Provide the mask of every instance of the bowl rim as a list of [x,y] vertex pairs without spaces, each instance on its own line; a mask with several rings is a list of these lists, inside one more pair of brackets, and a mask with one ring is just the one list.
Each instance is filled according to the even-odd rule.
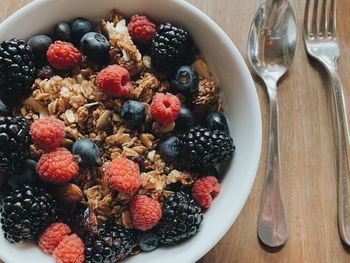
[[[207,253],[220,241],[233,225],[237,218],[241,213],[251,191],[256,177],[259,165],[262,145],[262,120],[261,116],[260,103],[253,79],[247,65],[239,51],[231,39],[218,24],[215,23],[211,18],[198,8],[184,0],[166,0],[175,3],[188,10],[195,15],[205,18],[205,19],[209,26],[215,30],[220,36],[224,46],[230,50],[240,66],[243,77],[247,82],[250,88],[247,91],[252,101],[256,101],[249,106],[253,107],[252,111],[255,113],[253,117],[255,124],[258,129],[257,134],[255,152],[250,156],[253,166],[249,171],[250,174],[254,172],[254,176],[246,176],[249,177],[247,190],[244,192],[244,196],[240,197],[242,201],[240,207],[236,211],[227,210],[228,219],[217,233],[216,237],[211,239],[202,246],[201,249],[194,249],[191,251],[191,255],[188,259],[188,262],[196,262]],[[62,0],[34,0],[27,4],[9,16],[2,22],[0,24],[0,31],[15,20],[18,16],[22,16],[30,12],[34,9],[44,6],[47,2],[58,1]],[[0,258],[6,262],[11,262],[11,260],[6,253],[0,253]]]

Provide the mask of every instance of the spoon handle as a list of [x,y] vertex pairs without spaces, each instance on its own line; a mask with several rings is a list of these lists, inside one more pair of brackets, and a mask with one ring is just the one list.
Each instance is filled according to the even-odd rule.
[[277,92],[276,82],[272,83],[265,80],[266,83],[270,101],[270,123],[269,134],[268,157],[265,184],[261,201],[258,222],[258,235],[261,241],[266,245],[272,247],[277,247],[283,245],[286,241],[288,237],[288,231],[286,215],[281,195],[280,182],[280,167],[278,143],[278,115]]
[[338,157],[338,225],[341,238],[346,244],[350,245],[350,153],[349,130],[346,111],[344,94],[341,82],[337,71],[336,66],[328,68],[328,69],[332,84],[336,110],[337,117],[338,137],[339,142],[338,143],[339,156]]

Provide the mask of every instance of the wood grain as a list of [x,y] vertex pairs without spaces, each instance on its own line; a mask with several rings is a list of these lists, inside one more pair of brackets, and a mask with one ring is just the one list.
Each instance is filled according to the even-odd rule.
[[[225,263],[276,262],[280,263],[295,262],[350,262],[350,250],[343,246],[339,238],[337,227],[336,200],[336,137],[333,114],[333,106],[330,89],[324,70],[317,64],[307,58],[302,41],[301,32],[305,0],[291,0],[297,14],[300,29],[298,49],[295,62],[288,74],[280,84],[279,93],[280,119],[280,150],[282,166],[282,182],[285,204],[288,214],[290,237],[285,246],[279,250],[268,250],[259,243],[256,233],[258,207],[264,180],[267,147],[268,115],[268,102],[264,89],[259,81],[255,78],[262,109],[264,139],[260,167],[253,189],[241,214],[231,229],[215,248],[198,262],[203,263]],[[202,10],[218,23],[232,39],[246,59],[247,36],[251,21],[261,1],[257,0],[188,0]],[[342,55],[340,59],[340,70],[348,103],[348,109],[350,109],[350,43],[350,0],[338,0],[338,31],[342,49]],[[0,21],[28,2],[28,0],[0,0]]]

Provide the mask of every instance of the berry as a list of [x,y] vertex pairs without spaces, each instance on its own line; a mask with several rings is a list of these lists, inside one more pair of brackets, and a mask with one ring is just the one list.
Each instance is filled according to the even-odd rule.
[[133,218],[133,224],[135,228],[142,231],[146,231],[152,229],[159,221],[161,219],[162,213],[161,207],[158,201],[151,198],[145,195],[137,195],[131,201],[129,206],[132,218]]
[[159,148],[162,159],[168,162],[170,162],[178,159],[180,155],[180,142],[177,136],[172,135],[161,142]]
[[142,232],[138,233],[137,238],[137,242],[138,246],[142,251],[147,252],[151,251],[155,249],[159,246],[159,237],[156,233],[151,231],[146,231],[148,232]]
[[31,87],[35,80],[36,74],[36,69],[33,62],[34,57],[31,48],[22,40],[12,39],[7,41],[2,42],[0,46],[0,95],[2,98],[6,98],[12,101],[16,102],[21,99],[27,97],[31,91]]
[[168,197],[164,202],[163,217],[159,223],[158,229],[158,234],[160,238],[160,243],[168,245],[173,245],[194,235],[198,232],[201,223],[203,219],[203,214],[201,209],[189,195],[183,192],[176,192]]
[[41,233],[38,241],[38,245],[43,252],[49,254],[53,254],[53,253],[55,249],[63,239],[65,237],[69,235],[70,235],[71,231],[69,227],[65,224],[61,223],[53,223],[48,227]]
[[2,229],[5,237],[9,242],[14,243],[32,239],[37,236],[40,232],[57,219],[57,201],[53,198],[51,194],[42,188],[35,186],[25,185],[18,189],[14,190],[4,198],[2,207],[0,209]]
[[46,61],[46,54],[49,47],[52,43],[52,39],[49,37],[45,35],[35,35],[29,39],[27,43],[30,48],[31,48],[34,55],[35,62],[38,64],[41,64]]
[[72,151],[73,155],[79,155],[81,160],[80,160],[79,164],[83,167],[92,167],[97,166],[99,157],[100,155],[100,150],[97,145],[93,142],[87,139],[82,139],[74,142],[72,147]]
[[108,62],[109,56],[109,42],[105,36],[101,34],[93,32],[89,32],[83,36],[80,42],[81,49],[83,53],[84,54],[85,54],[90,61],[96,63],[103,63],[101,64]]
[[58,22],[54,27],[52,31],[52,36],[55,41],[58,40],[67,42],[71,42],[71,31],[70,26],[68,23],[64,22]]
[[137,101],[131,100],[127,100],[123,105],[120,113],[124,121],[128,127],[132,129],[136,129],[142,127],[143,123],[145,122],[146,116],[146,111],[145,106],[141,103]]
[[47,152],[49,152],[57,148],[63,141],[65,137],[65,127],[62,121],[52,117],[48,117],[46,118],[40,119],[33,122],[31,126],[31,136],[34,143],[37,147]]
[[183,106],[180,111],[179,115],[175,122],[175,126],[177,130],[186,130],[196,125],[196,119],[194,113],[188,108]]
[[19,188],[23,186],[25,184],[30,184],[34,183],[38,180],[38,176],[35,169],[37,164],[37,162],[33,160],[29,159],[27,159],[24,163],[22,169],[13,174],[8,175],[7,178],[7,183],[13,188]]
[[163,124],[168,124],[176,120],[179,115],[181,108],[181,103],[178,97],[170,93],[156,93],[156,94],[153,98],[153,100],[151,106],[151,112],[152,116],[158,123]]
[[147,44],[154,36],[156,33],[156,25],[149,20],[146,16],[145,16],[136,15],[132,16],[130,21],[128,25],[128,29],[129,33],[133,39],[143,44]]
[[119,261],[123,259],[129,255],[136,246],[135,236],[131,231],[126,229],[119,225],[105,223],[100,225],[97,231],[97,235],[89,235],[85,237],[85,263],[102,263],[109,262],[114,263]]
[[84,261],[84,245],[81,239],[75,234],[72,235],[68,236],[67,236],[62,239],[62,240],[56,248],[53,253],[53,257],[54,257],[56,262],[59,263],[83,263]]
[[160,25],[157,30],[156,34],[152,40],[151,46],[151,50],[152,66],[157,70],[163,73],[170,74],[178,67],[182,65],[186,65],[191,52],[192,46],[192,41],[189,33],[182,28],[171,24],[172,23],[166,23]]
[[222,174],[220,173],[219,172],[215,166],[211,166],[213,167],[206,168],[200,171],[200,174],[202,177],[207,176],[211,176],[215,177],[219,180],[222,179]]
[[42,155],[37,165],[36,170],[40,178],[45,181],[52,183],[63,183],[69,181],[76,176],[77,176],[79,168],[77,164],[73,159],[73,155],[65,148],[58,148],[53,151]]
[[71,30],[71,34],[73,41],[76,45],[80,44],[80,42],[82,38],[86,33],[91,32],[93,31],[93,27],[91,23],[87,20],[83,18],[77,18],[72,21],[70,26]]
[[228,122],[225,116],[221,113],[217,112],[212,112],[214,113],[210,113],[206,118],[204,124],[205,127],[211,130],[219,130],[223,131],[226,135],[229,135],[230,134],[229,129]]
[[191,95],[195,93],[198,89],[199,78],[198,74],[192,67],[188,66],[183,66],[178,69],[174,78],[170,83],[171,87],[177,92],[183,93],[183,94],[187,95]]
[[213,166],[215,166],[221,162],[231,159],[233,157],[233,153],[235,149],[232,138],[221,131],[217,130],[212,131],[206,128],[193,128],[188,131],[178,135],[180,142],[180,154],[181,158],[177,165],[183,169],[201,169]]
[[38,74],[37,72],[38,78],[39,78],[43,80],[45,79],[49,79],[53,77],[54,76],[54,72],[52,68],[51,67],[47,65],[48,66],[45,66],[38,70]]
[[20,117],[0,117],[0,173],[10,174],[14,172],[22,167],[29,154],[30,139],[29,132],[29,126],[26,120]]
[[128,159],[124,158],[116,158],[109,162],[105,171],[107,178],[109,178],[109,184],[111,188],[121,192],[133,193],[140,187],[141,183],[141,178],[138,164]]
[[101,91],[108,96],[117,97],[124,97],[128,96],[132,89],[132,85],[130,81],[130,76],[128,70],[118,65],[110,65],[98,73],[96,80],[96,84]]
[[193,197],[196,201],[202,208],[207,209],[211,206],[213,198],[217,196],[220,192],[220,184],[217,179],[216,177],[211,176],[207,176],[201,178],[196,181],[195,182],[192,187],[192,195]]
[[47,59],[50,65],[54,68],[58,70],[67,70],[79,65],[82,59],[82,55],[81,54],[71,43],[59,41],[55,41],[54,44],[50,45],[50,46],[47,52]]
[[0,116],[6,116],[10,115],[11,111],[9,107],[4,101],[0,99]]

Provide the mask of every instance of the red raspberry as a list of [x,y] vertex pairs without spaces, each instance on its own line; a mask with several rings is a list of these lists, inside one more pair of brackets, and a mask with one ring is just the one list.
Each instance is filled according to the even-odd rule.
[[105,172],[108,179],[109,177],[109,183],[110,187],[120,192],[133,193],[140,187],[141,183],[141,178],[138,164],[128,159],[124,158],[115,158],[108,164]]
[[61,147],[49,153],[43,154],[40,159],[36,167],[36,170],[42,180],[53,183],[62,183],[67,182],[76,176],[77,176],[79,169],[78,165],[73,159],[73,155],[66,149]]
[[161,207],[158,201],[151,198],[145,195],[137,195],[131,201],[129,206],[132,218],[133,218],[133,224],[135,228],[142,231],[146,231],[151,229],[158,223],[162,216],[162,212]]
[[50,65],[54,68],[58,70],[67,70],[79,65],[81,63],[82,57],[82,56],[78,49],[75,48],[73,44],[67,42],[59,41],[55,41],[54,44],[51,44],[47,52],[47,59]]
[[57,263],[83,263],[84,261],[84,245],[81,239],[75,234],[72,235],[64,237],[55,250],[54,249],[53,255]]
[[153,100],[151,106],[151,112],[152,116],[158,123],[163,124],[168,124],[176,120],[179,115],[181,108],[181,103],[178,97],[170,93],[157,93],[153,98]]
[[47,152],[51,151],[57,148],[63,141],[65,137],[65,127],[63,123],[59,120],[55,118],[43,118],[45,119],[40,119],[32,123],[31,128],[31,136],[35,145],[41,149]]
[[61,223],[54,223],[45,229],[43,233],[41,234],[39,238],[38,245],[43,251],[44,252],[48,254],[52,254],[53,253],[55,249],[63,239],[65,237],[69,235],[70,235],[71,231],[69,227],[65,224]]
[[100,71],[96,78],[96,84],[101,91],[105,94],[109,96],[116,97],[123,97],[128,96],[132,89],[132,85],[130,81],[130,76],[128,70],[118,65],[113,64],[107,67]]
[[192,195],[193,197],[201,207],[207,209],[211,206],[212,202],[212,199],[218,195],[220,191],[220,184],[217,179],[213,176],[207,176],[199,179],[193,184],[192,191]]
[[156,25],[149,20],[146,16],[145,16],[136,15],[132,16],[130,21],[128,25],[128,30],[133,39],[134,39],[144,44],[148,43],[154,36],[156,33]]

